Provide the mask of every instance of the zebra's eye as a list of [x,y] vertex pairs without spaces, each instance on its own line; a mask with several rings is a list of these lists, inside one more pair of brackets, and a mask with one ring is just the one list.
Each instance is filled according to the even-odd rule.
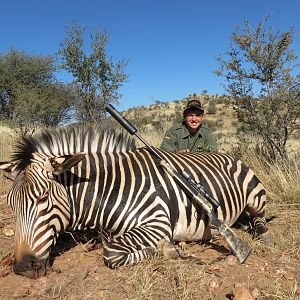
[[42,196],[37,199],[37,203],[41,203],[45,202],[48,198],[48,194],[49,196],[48,192],[46,193]]

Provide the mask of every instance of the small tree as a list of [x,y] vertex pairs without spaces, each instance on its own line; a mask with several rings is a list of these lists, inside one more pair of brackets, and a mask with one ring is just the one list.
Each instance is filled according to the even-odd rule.
[[41,87],[33,87],[29,89],[23,86],[19,87],[16,93],[18,101],[17,100],[14,106],[14,120],[21,134],[25,135],[30,132],[33,132],[36,128],[41,126],[46,127],[54,127],[66,123],[72,119],[72,108],[75,97],[71,87],[61,83],[49,83]]
[[[62,83],[56,81],[54,75],[56,68],[53,57],[49,56],[45,57],[37,55],[31,55],[12,49],[5,54],[0,54],[0,113],[3,119],[10,121],[10,124],[15,124],[20,132],[24,135],[39,126],[55,126],[66,121],[69,115],[74,97],[69,87]],[[49,122],[50,118],[53,121]]]
[[14,114],[14,106],[16,101],[18,101],[16,94],[20,88],[28,86],[27,87],[39,86],[51,80],[54,70],[54,61],[52,57],[44,57],[26,54],[26,53],[18,51],[14,49],[10,49],[7,53],[0,53],[0,84],[1,98],[0,113],[4,115],[8,118],[12,118]]
[[109,38],[108,31],[101,32],[97,31],[91,35],[91,54],[87,55],[83,49],[84,43],[84,39],[83,35],[85,30],[74,22],[67,29],[67,35],[58,52],[62,59],[61,67],[71,73],[78,88],[78,92],[79,100],[76,105],[77,116],[79,120],[85,123],[96,123],[103,119],[105,111],[105,106],[109,103],[115,102],[119,99],[120,95],[117,91],[120,86],[127,80],[127,76],[124,71],[128,61],[122,60],[115,63],[106,55],[106,48]]
[[291,46],[293,41],[294,33],[292,29],[282,33],[274,32],[273,28],[264,29],[264,25],[269,20],[266,16],[258,25],[255,29],[250,25],[248,21],[244,21],[244,25],[242,29],[239,26],[232,35],[232,44],[229,50],[224,54],[219,56],[220,69],[214,72],[218,75],[224,76],[227,80],[226,89],[235,101],[237,114],[238,118],[241,123],[240,129],[245,132],[254,132],[262,138],[264,149],[273,160],[279,155],[281,158],[288,159],[286,144],[288,139],[291,135],[299,122],[300,104],[300,90],[299,77],[293,75],[297,65],[296,60],[297,58],[292,51]]

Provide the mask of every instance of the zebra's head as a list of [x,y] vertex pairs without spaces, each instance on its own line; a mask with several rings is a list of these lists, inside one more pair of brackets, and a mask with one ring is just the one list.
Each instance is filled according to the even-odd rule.
[[67,155],[58,157],[49,157],[36,153],[31,153],[31,157],[26,164],[21,164],[17,161],[1,164],[0,169],[9,172],[15,172],[16,174],[13,180],[13,185],[7,196],[8,203],[13,210],[16,221],[14,251],[15,255],[15,259],[13,267],[14,272],[31,278],[36,278],[45,275],[50,266],[49,261],[51,250],[55,244],[60,233],[68,226],[70,218],[70,207],[66,190],[63,185],[58,179],[60,174],[70,169],[83,159],[84,154]]

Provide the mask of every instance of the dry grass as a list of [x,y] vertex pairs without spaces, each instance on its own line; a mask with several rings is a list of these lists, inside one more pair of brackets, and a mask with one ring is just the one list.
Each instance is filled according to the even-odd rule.
[[[10,157],[12,151],[15,138],[13,131],[6,127],[0,125],[0,162],[7,161],[11,158]],[[3,174],[4,173],[0,172],[0,190],[1,192],[4,188],[4,181]]]
[[263,299],[286,300],[298,300],[298,294],[297,290],[299,286],[298,285],[297,283],[294,284],[288,287],[286,285],[282,284],[281,280],[279,278],[275,278],[272,282],[272,284],[270,284],[270,280],[268,279],[262,279],[262,281],[265,281],[265,285],[270,287],[266,289],[265,296],[261,298]]
[[0,161],[6,160],[9,159],[12,150],[13,144],[13,140],[14,142],[15,137],[14,133],[8,128],[3,126],[0,126],[0,138],[1,136],[0,143]]
[[291,209],[296,208],[300,209],[300,166],[299,161],[300,153],[294,157],[288,162],[281,162],[271,163],[251,149],[249,149],[244,151],[241,159],[251,167],[264,185],[268,193],[269,201],[278,208],[280,206]]
[[[139,132],[140,137],[144,137],[148,143],[154,147],[160,147],[160,143],[161,144],[164,132],[163,131],[143,130]],[[143,142],[137,141],[137,146],[141,147],[145,145],[141,143]]]
[[198,286],[206,286],[213,280],[214,276],[206,273],[204,267],[198,265],[196,266],[192,261],[186,262],[174,260],[151,259],[151,260],[140,264],[134,268],[127,268],[126,276],[124,273],[120,273],[118,277],[123,288],[123,292],[128,299],[142,300],[145,299],[193,299],[197,298]]

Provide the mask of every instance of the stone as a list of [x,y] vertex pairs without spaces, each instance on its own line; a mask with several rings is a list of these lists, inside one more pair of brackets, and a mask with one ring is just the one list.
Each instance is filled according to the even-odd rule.
[[236,257],[232,255],[231,255],[227,257],[226,261],[227,265],[231,266],[235,266],[238,262]]
[[249,290],[243,286],[241,285],[236,285],[233,290],[232,294],[233,296],[233,300],[253,300],[253,298]]
[[15,235],[13,234],[15,234],[13,229],[9,228],[4,228],[3,231],[2,230],[4,236],[7,237],[11,237]]
[[251,292],[252,297],[255,299],[259,299],[261,296],[261,292],[256,288],[254,288]]

